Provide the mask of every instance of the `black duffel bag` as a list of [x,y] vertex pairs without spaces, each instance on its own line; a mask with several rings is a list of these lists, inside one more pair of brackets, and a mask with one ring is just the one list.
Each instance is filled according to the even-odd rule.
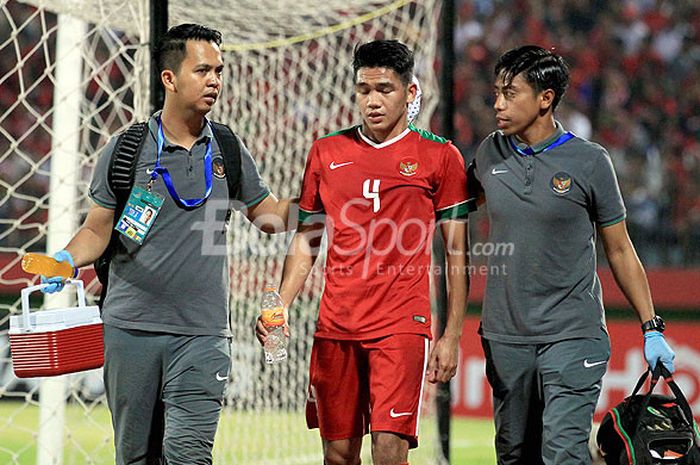
[[[666,368],[659,362],[652,375],[648,393],[638,394],[651,371],[645,372],[640,378],[632,394],[606,414],[599,428],[596,439],[607,465],[700,465],[700,451],[698,447],[698,429],[686,398]],[[652,393],[662,375],[675,397]]]

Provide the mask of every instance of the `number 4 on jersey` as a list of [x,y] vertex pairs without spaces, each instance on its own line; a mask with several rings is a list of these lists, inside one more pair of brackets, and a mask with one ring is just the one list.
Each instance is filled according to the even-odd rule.
[[373,201],[373,212],[376,213],[380,210],[380,199],[379,194],[380,180],[378,179],[372,180],[367,178],[363,183],[363,195],[365,198]]

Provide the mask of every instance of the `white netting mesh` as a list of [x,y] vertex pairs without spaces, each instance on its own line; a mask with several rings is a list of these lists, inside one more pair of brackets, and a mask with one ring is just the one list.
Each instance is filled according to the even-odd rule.
[[[82,78],[75,94],[80,99],[79,196],[73,209],[84,213],[87,207],[86,188],[94,162],[107,138],[130,123],[147,116],[147,55],[148,5],[146,1],[48,0],[31,2],[33,7],[13,0],[2,4],[0,15],[0,237],[0,313],[0,445],[0,463],[29,463],[33,455],[37,423],[36,381],[20,382],[11,375],[7,339],[8,315],[19,310],[19,287],[29,284],[29,277],[18,271],[18,263],[24,251],[44,251],[48,202],[48,183],[54,134],[52,121],[56,55],[57,12],[71,14],[90,24],[78,43],[83,61]],[[358,122],[352,99],[351,56],[355,44],[376,38],[397,38],[416,50],[418,76],[423,90],[422,109],[417,125],[426,127],[438,98],[433,70],[440,0],[407,1],[349,0],[266,0],[257,2],[169,1],[170,24],[196,21],[220,29],[224,36],[224,89],[211,118],[227,123],[243,138],[256,159],[262,175],[279,198],[298,194],[307,151],[315,137]],[[233,362],[232,379],[216,445],[215,463],[268,464],[321,463],[318,433],[305,430],[303,413],[310,343],[322,281],[317,268],[292,311],[294,337],[291,342],[289,363],[274,367],[266,366],[252,331],[263,284],[267,279],[279,279],[288,236],[265,237],[236,214],[231,224]],[[66,463],[108,463],[112,462],[111,428],[98,373],[70,377],[66,428]],[[428,414],[421,430],[422,447],[411,455],[411,463],[435,463],[435,432]]]

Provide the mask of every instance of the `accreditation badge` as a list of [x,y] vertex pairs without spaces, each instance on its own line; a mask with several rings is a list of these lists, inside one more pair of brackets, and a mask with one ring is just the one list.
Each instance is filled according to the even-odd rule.
[[135,186],[132,190],[123,212],[114,229],[136,243],[141,245],[148,234],[162,206],[164,199],[156,193],[150,192],[139,186]]

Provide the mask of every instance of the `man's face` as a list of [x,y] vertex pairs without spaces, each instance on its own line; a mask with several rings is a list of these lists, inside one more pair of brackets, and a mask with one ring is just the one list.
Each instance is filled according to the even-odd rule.
[[174,74],[175,91],[173,95],[184,108],[191,109],[199,113],[205,114],[210,111],[217,99],[220,92],[222,83],[223,61],[219,47],[213,42],[198,40],[187,40],[186,45],[186,54],[178,72]]
[[401,82],[399,75],[392,69],[383,67],[375,68],[360,68],[357,73],[355,87],[356,98],[366,131],[377,138],[382,139],[393,137],[405,129],[407,124],[407,105],[414,100],[416,91],[415,83],[407,85]]
[[497,77],[494,87],[494,102],[493,107],[496,113],[497,127],[507,136],[521,134],[531,126],[543,110],[542,103],[542,92],[537,93],[521,74],[516,75],[509,83],[505,83],[502,74]]

